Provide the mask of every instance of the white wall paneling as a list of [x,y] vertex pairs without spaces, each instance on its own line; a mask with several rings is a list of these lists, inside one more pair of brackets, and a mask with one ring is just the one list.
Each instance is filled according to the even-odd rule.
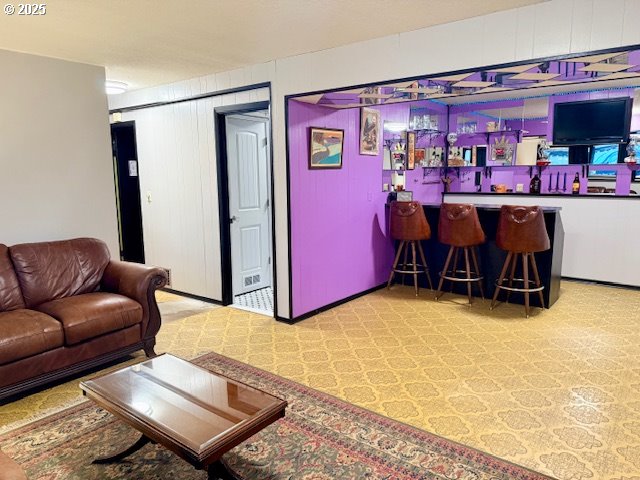
[[[570,53],[570,42],[571,36],[573,4],[575,0],[556,0],[536,5],[535,14],[532,20],[534,23],[534,41],[533,58],[557,55],[561,52],[566,53]],[[590,0],[588,0],[584,3],[590,3]]]
[[[593,1],[593,12],[590,49],[603,49],[612,44],[617,44],[622,43],[625,12],[625,0],[607,0],[606,2],[598,1]],[[638,28],[636,23],[635,28]]]
[[[251,100],[236,93],[126,112],[122,116],[123,121],[135,120],[136,129],[142,201],[144,239],[147,263],[172,269],[172,288],[221,301],[222,296],[216,150],[216,142],[214,126],[214,109],[219,106],[246,103]],[[186,94],[193,94],[201,82],[195,82],[188,88],[173,87],[172,95],[179,99]],[[253,96],[262,100],[269,98],[268,87],[255,91]]]
[[593,0],[575,0],[573,6],[571,20],[571,47],[570,52],[575,53],[584,52],[590,50],[591,46],[591,33],[593,26]]
[[[501,13],[484,16],[308,54],[282,59],[229,72],[219,73],[200,78],[198,82],[181,82],[209,92],[267,81],[271,82],[273,101],[272,106],[275,191],[274,195],[278,293],[278,316],[289,317],[288,281],[288,254],[286,162],[284,96],[312,91],[482,66],[487,63],[505,63],[544,56],[551,56],[595,49],[618,47],[638,41],[639,35],[636,22],[630,20],[638,16],[638,0],[551,0],[546,2]],[[114,96],[110,108],[117,108],[153,101],[160,101],[175,93],[175,84]],[[217,230],[207,226],[210,236],[217,237]],[[206,249],[218,245],[209,237]],[[216,280],[206,290],[218,291]],[[236,94],[233,102],[247,98],[242,94]],[[155,241],[163,243],[169,241],[158,236]]]
[[106,97],[104,90],[104,69],[100,67],[0,50],[0,175],[0,224],[2,228],[0,243],[11,245],[18,243],[65,239],[84,236],[100,238],[107,243],[113,257],[119,258],[119,251],[113,169]]
[[487,196],[479,195],[451,195],[445,195],[445,202],[466,202],[480,204],[495,204],[536,205],[561,207],[560,215],[565,232],[562,267],[562,276],[582,279],[617,283],[627,285],[640,286],[640,277],[637,272],[640,261],[640,250],[629,246],[630,239],[640,238],[640,223],[629,220],[640,217],[640,202],[636,199],[630,199],[610,197],[576,197],[569,195],[565,197],[502,195]]

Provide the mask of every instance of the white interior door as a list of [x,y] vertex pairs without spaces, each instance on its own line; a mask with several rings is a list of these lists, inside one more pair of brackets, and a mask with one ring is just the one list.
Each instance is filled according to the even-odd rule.
[[233,296],[271,286],[271,262],[270,207],[267,128],[268,124],[266,120],[243,118],[231,116],[226,118],[229,195],[229,205],[231,222],[231,251],[233,292]]

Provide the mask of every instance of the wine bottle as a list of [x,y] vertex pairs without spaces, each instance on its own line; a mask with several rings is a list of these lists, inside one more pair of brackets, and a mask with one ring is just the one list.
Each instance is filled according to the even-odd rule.
[[580,174],[576,173],[573,181],[572,188],[572,194],[576,195],[580,193],[580,180],[579,175]]
[[539,174],[535,174],[530,183],[530,193],[533,194],[540,194],[541,188],[541,181],[538,175]]

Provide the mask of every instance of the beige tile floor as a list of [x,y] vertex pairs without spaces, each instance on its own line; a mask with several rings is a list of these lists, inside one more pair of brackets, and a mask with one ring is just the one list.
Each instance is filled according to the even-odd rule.
[[[436,303],[425,290],[417,299],[410,288],[399,287],[371,294],[291,326],[255,314],[229,308],[214,309],[164,324],[158,339],[158,352],[168,351],[187,358],[212,350],[290,378],[369,409],[564,480],[598,479],[613,480],[640,480],[640,291],[563,281],[561,298],[551,310],[537,311],[526,320],[519,305],[503,305],[491,312],[486,301],[467,307],[460,296]],[[0,425],[33,417],[37,413],[78,400],[77,379],[0,407]]]

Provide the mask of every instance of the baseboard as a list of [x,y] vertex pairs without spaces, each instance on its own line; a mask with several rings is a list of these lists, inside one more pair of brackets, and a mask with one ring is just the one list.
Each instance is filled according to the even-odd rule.
[[219,300],[214,299],[207,297],[197,295],[165,287],[160,290],[177,295],[201,301],[218,305],[225,306],[223,302]]
[[583,282],[594,283],[600,285],[613,287],[618,288],[622,288],[634,290],[640,290],[640,286],[624,284],[613,282],[604,281],[596,280],[582,278],[563,276],[562,275],[561,279],[579,282]]
[[355,294],[337,301],[318,308],[306,313],[290,319],[286,319],[282,317],[276,316],[276,320],[289,324],[294,324],[321,313],[358,298],[369,294],[386,287],[386,281],[385,283]]

